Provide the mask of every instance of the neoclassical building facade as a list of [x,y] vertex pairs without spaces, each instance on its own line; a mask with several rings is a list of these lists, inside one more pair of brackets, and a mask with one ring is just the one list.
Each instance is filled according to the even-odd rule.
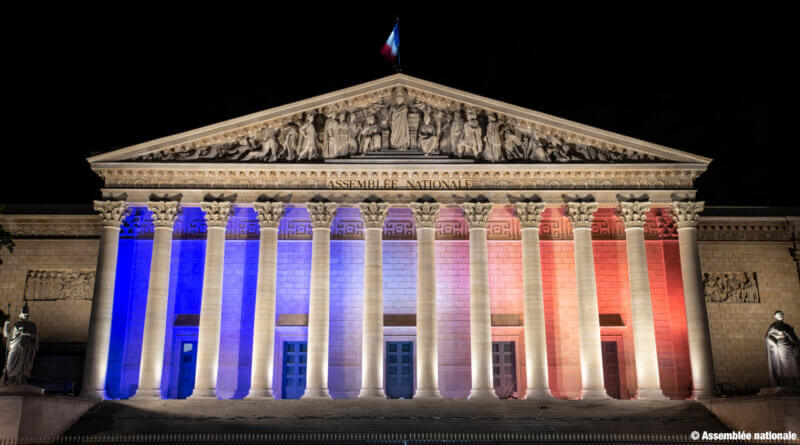
[[1,299],[16,307],[27,301],[47,343],[80,345],[82,395],[94,398],[471,398],[707,398],[720,391],[748,391],[768,384],[762,338],[774,309],[800,315],[797,238],[800,220],[789,213],[765,209],[706,209],[696,198],[695,179],[704,172],[711,159],[615,134],[399,74],[358,86],[89,158],[90,167],[104,180],[103,199],[94,202],[95,215],[5,214],[0,221],[18,242],[14,254],[3,254]]

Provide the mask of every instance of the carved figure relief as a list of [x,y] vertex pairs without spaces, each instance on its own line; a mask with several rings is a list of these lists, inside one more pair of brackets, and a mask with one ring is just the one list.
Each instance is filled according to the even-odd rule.
[[24,300],[29,301],[85,300],[92,300],[95,277],[95,271],[40,270],[28,270],[24,291]]
[[756,273],[738,272],[733,273],[727,272],[723,273],[703,273],[706,302],[732,303],[760,303],[760,296],[758,288]]
[[632,162],[645,160],[641,155],[626,150],[618,151],[593,146],[586,143],[566,141],[554,134],[541,134],[525,123],[510,119],[497,113],[466,105],[453,103],[445,104],[409,91],[404,87],[398,87],[372,97],[369,103],[347,104],[343,103],[297,114],[260,130],[251,136],[238,136],[225,141],[200,146],[190,145],[168,148],[135,158],[138,161],[176,161],[199,160],[206,161],[275,162],[315,161],[356,156],[382,150],[420,150],[423,155],[438,154],[489,162],[503,161],[549,163],[558,162]]

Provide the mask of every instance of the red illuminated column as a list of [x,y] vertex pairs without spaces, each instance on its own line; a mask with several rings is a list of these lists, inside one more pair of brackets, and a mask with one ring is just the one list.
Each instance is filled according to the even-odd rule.
[[361,387],[359,398],[385,398],[383,379],[384,360],[383,321],[383,265],[382,242],[383,226],[388,210],[388,204],[373,202],[359,204],[360,212],[365,225],[364,281],[362,330],[362,355],[361,366],[362,372]]
[[260,229],[259,244],[259,256],[256,297],[254,317],[253,346],[251,376],[251,386],[246,399],[273,399],[273,378],[275,327],[276,298],[277,260],[278,228],[283,212],[283,204],[279,202],[255,202],[254,206],[259,222]]
[[435,225],[440,207],[438,203],[427,203],[414,203],[410,206],[416,223],[417,243],[417,305],[416,310],[417,324],[416,328],[417,340],[417,387],[413,398],[441,398],[438,386],[438,352],[436,294],[435,230]]
[[595,202],[577,201],[566,202],[566,212],[572,224],[573,230],[578,304],[580,357],[582,386],[582,399],[605,399],[609,398],[605,390],[602,360],[601,340],[595,271],[592,246],[591,229],[594,214],[599,205]]
[[526,399],[532,400],[552,398],[548,380],[548,367],[545,320],[539,235],[539,224],[546,204],[539,202],[518,202],[514,206],[521,225],[524,318],[525,356],[527,384]]
[[642,400],[661,400],[666,399],[660,386],[654,321],[647,264],[644,234],[644,226],[646,219],[646,214],[650,208],[650,202],[620,201],[617,210],[618,216],[623,220],[625,227],[628,267],[630,287],[633,330],[634,351],[637,381],[637,390],[635,398]]
[[106,399],[106,377],[108,364],[117,262],[120,226],[125,216],[126,210],[126,201],[94,201],[94,208],[100,215],[102,225],[94,292],[90,319],[81,397],[100,399]]
[[161,386],[167,319],[172,236],[175,219],[179,212],[179,203],[175,201],[148,202],[148,208],[152,213],[154,228],[154,236],[148,292],[145,314],[145,320],[142,343],[139,384],[134,399],[161,399]]
[[307,371],[306,388],[302,399],[330,399],[328,386],[329,332],[329,322],[330,304],[329,300],[330,284],[330,226],[338,206],[334,203],[310,202],[306,204],[308,210],[313,231],[312,246],[312,255],[308,326]]
[[686,201],[672,203],[672,213],[677,225],[687,324],[687,333],[692,374],[693,388],[692,399],[705,399],[712,398],[715,384],[715,377],[704,291],[697,238],[697,217],[704,208],[704,202]]
[[205,259],[202,298],[198,334],[198,342],[195,384],[191,399],[217,399],[216,386],[218,374],[219,347],[220,341],[221,313],[224,255],[226,226],[232,209],[232,202],[209,202],[203,201],[201,205],[207,225],[206,255]]

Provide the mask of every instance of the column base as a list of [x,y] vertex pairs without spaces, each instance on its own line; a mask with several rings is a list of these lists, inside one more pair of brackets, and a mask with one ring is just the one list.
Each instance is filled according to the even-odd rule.
[[215,389],[194,389],[193,393],[186,400],[217,400],[218,398]]
[[375,388],[371,389],[361,389],[358,398],[361,399],[385,399],[386,397],[384,390],[381,388]]
[[635,400],[655,400],[653,401],[662,400],[669,400],[669,398],[664,395],[661,389],[638,389],[634,397]]
[[256,390],[251,389],[248,394],[245,398],[247,400],[273,400],[275,397],[272,389],[254,389]]
[[331,398],[328,388],[314,389],[309,389],[307,388],[301,399],[331,399]]
[[138,389],[136,393],[129,399],[135,401],[144,400],[160,400],[163,398],[160,390],[150,389]]
[[549,389],[527,389],[525,396],[525,400],[552,400],[554,397]]
[[98,389],[92,390],[89,389],[81,391],[80,396],[82,398],[94,400],[108,400],[108,397],[106,391],[102,389]]
[[692,391],[690,398],[692,400],[707,400],[712,399],[714,394],[712,390],[701,389],[697,389]]
[[417,389],[412,397],[415,399],[441,399],[442,397],[438,389]]
[[493,389],[481,388],[483,389],[472,389],[468,397],[468,400],[489,400],[493,399],[497,401],[498,397]]
[[611,399],[611,398],[604,389],[600,390],[594,389],[583,389],[581,395],[581,400],[607,400]]

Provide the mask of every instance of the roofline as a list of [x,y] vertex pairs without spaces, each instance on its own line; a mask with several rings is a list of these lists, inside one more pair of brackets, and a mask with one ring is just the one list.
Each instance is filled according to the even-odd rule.
[[679,158],[680,162],[693,162],[708,165],[712,159],[608,131],[492,99],[399,73],[379,79],[310,98],[194,129],[137,144],[86,158],[90,165],[99,162],[118,160],[122,156],[151,151],[244,126],[253,124],[269,119],[318,107],[343,98],[342,96],[360,94],[398,85],[402,85],[424,89],[448,97],[477,105],[498,112],[537,121],[604,140],[673,158]]

